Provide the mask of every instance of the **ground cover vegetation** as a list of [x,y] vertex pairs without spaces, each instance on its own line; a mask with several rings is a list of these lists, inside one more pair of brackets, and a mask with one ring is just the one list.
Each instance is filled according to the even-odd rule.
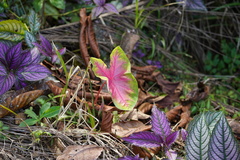
[[232,1],[178,0],[163,1],[153,0],[72,0],[68,1],[60,0],[2,0],[0,4],[0,138],[1,149],[0,154],[1,159],[51,159],[64,160],[73,159],[77,160],[92,159],[117,159],[121,160],[166,159],[172,160],[179,159],[240,159],[240,149],[239,145],[240,135],[240,87],[239,83],[240,47],[239,17],[240,3],[236,0]]

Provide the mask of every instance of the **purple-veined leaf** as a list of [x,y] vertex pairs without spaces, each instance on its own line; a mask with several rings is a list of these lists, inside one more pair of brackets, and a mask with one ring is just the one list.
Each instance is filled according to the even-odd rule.
[[117,14],[119,13],[115,6],[114,5],[110,3],[106,3],[104,6],[105,9],[109,12],[113,12]]
[[185,141],[187,137],[188,133],[185,129],[182,128],[180,131],[180,134],[183,141]]
[[132,157],[134,156],[127,156],[119,158],[117,159],[120,160],[144,160],[144,159],[139,157],[139,155],[135,155],[137,156]]
[[171,145],[172,144],[175,142],[179,135],[179,131],[176,131],[170,134],[166,137],[165,143],[169,148]]
[[7,74],[7,70],[5,66],[6,65],[3,65],[0,61],[0,76],[6,76]]
[[240,154],[239,145],[234,136],[232,133],[231,129],[224,115],[222,114],[221,118],[215,126],[214,131],[213,129],[212,135],[210,139],[209,150],[208,155],[210,160],[221,160],[225,159],[234,160],[239,160],[240,158]]
[[18,68],[22,60],[21,55],[22,57],[21,52],[22,54],[21,50],[22,52],[21,47],[22,43],[18,43],[18,44],[9,49],[6,55],[6,60],[10,69],[14,69]]
[[168,160],[176,160],[177,158],[177,152],[173,150],[169,149],[170,150],[166,150],[165,153],[165,154],[168,158]]
[[138,86],[137,82],[135,78],[131,73],[131,65],[126,55],[122,49],[118,46],[112,52],[110,56],[110,68],[107,68],[106,64],[101,60],[96,58],[91,57],[90,60],[93,66],[93,71],[97,77],[107,81],[107,85],[112,97],[113,102],[117,108],[124,110],[131,110],[136,104],[138,97]]
[[204,114],[201,114],[201,115],[194,119],[190,124],[193,123],[193,124],[190,130],[186,140],[186,158],[190,160],[201,159],[208,159],[208,150],[209,146],[208,146],[210,138],[210,132],[208,126],[207,126]]
[[8,45],[1,43],[0,44],[0,60],[5,60],[5,55],[9,48]]
[[11,89],[15,82],[15,78],[14,74],[10,72],[9,74],[4,76],[0,76],[0,86],[1,90],[0,91],[0,95],[4,94],[4,93],[10,89]]
[[40,62],[40,53],[37,47],[33,47],[35,48],[31,49],[30,53],[31,51],[31,63],[29,64],[35,64]]
[[186,9],[191,10],[200,10],[207,11],[207,9],[204,4],[203,1],[204,0],[175,0],[178,2],[183,2],[183,4],[180,3],[180,5],[186,6],[185,7]]
[[45,78],[50,74],[52,73],[45,67],[38,64],[33,64],[35,65],[31,65],[24,68],[23,72],[21,72],[21,74],[27,82],[28,81],[37,81]]
[[98,7],[93,8],[92,13],[93,17],[98,17],[102,12],[103,14],[104,8],[100,6]]
[[51,44],[44,36],[40,35],[41,43],[41,47],[44,55],[48,56],[52,56],[50,54],[52,51],[52,45]]
[[159,110],[155,104],[152,109],[151,122],[152,126],[152,130],[154,133],[159,135],[165,140],[168,135],[171,134],[171,130],[170,125],[166,117],[165,113]]
[[163,140],[160,136],[155,134],[151,132],[145,131],[141,132],[140,132],[132,134],[128,137],[122,138],[123,140],[128,142],[136,146],[143,147],[151,148],[154,147],[159,147],[163,145]]
[[93,0],[96,5],[99,6],[103,6],[106,2],[106,0]]
[[31,55],[30,51],[23,51],[21,54],[21,58],[20,56],[21,62],[20,60],[19,67],[18,65],[15,69],[24,67],[24,66],[28,65],[31,61],[32,58]]

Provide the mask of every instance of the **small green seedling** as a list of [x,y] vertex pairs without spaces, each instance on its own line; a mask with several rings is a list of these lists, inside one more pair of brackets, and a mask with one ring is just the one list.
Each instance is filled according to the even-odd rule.
[[47,102],[41,106],[39,113],[39,115],[37,115],[33,110],[31,106],[30,109],[26,109],[25,111],[25,115],[26,114],[30,117],[32,118],[25,120],[25,121],[20,123],[20,126],[23,127],[27,125],[32,126],[30,125],[38,124],[42,125],[41,120],[44,118],[50,118],[54,117],[58,115],[61,107],[59,106],[52,106],[51,108],[51,103],[49,102]]
[[[1,121],[0,122],[0,132],[5,132],[3,131],[9,130],[10,127],[6,125]],[[6,137],[4,135],[0,133],[0,139],[4,139]]]

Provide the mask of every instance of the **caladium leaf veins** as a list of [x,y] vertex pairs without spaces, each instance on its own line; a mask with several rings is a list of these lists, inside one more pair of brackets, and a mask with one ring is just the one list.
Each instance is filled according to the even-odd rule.
[[108,89],[111,94],[113,102],[117,108],[124,110],[132,110],[134,106],[135,106],[138,99],[138,85],[136,80],[134,76],[132,75],[131,70],[131,65],[126,55],[122,49],[118,46],[112,52],[110,56],[110,68],[107,68],[107,65],[100,59],[95,58],[91,57],[90,60],[93,66],[92,69],[96,76],[102,79],[107,81],[107,83]]
[[37,81],[47,77],[51,72],[45,67],[39,64],[39,54],[34,49],[31,51],[25,50],[27,51],[23,51],[21,47],[21,43],[18,44],[14,46],[10,47],[6,44],[0,43],[0,86],[1,90],[0,91],[0,95],[4,94],[4,93],[10,89],[15,85],[15,89],[19,89],[27,85],[27,81]]

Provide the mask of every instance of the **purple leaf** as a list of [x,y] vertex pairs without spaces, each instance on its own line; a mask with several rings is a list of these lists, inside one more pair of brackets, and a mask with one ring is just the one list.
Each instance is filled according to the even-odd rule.
[[175,131],[177,132],[174,132],[170,134],[166,137],[165,143],[168,147],[172,146],[170,145],[175,142],[178,137],[179,133],[179,131]]
[[160,136],[155,134],[151,132],[145,131],[141,132],[140,132],[132,134],[128,137],[122,138],[124,140],[136,146],[143,147],[151,148],[154,147],[158,147],[162,146],[163,142],[163,140]]
[[21,63],[21,59],[22,61],[21,56],[22,56],[21,53],[21,47],[22,43],[20,43],[16,45],[9,49],[6,54],[6,60],[8,64],[10,69],[14,69],[18,68]]
[[152,109],[151,122],[152,126],[152,130],[154,133],[159,135],[165,140],[167,136],[171,134],[171,130],[170,125],[165,115],[165,113],[159,110],[158,110],[156,105],[154,105]]
[[5,66],[6,65],[3,65],[0,61],[0,76],[6,76],[7,74],[7,70]]
[[127,156],[119,158],[117,159],[120,160],[144,160],[144,159],[139,157],[139,155],[135,155],[137,156],[132,157],[134,156]]
[[103,6],[106,2],[106,0],[93,0],[96,5],[99,6]]
[[92,11],[93,18],[94,17],[98,17],[102,12],[103,14],[104,8],[100,6],[99,7],[95,7]]
[[19,68],[21,68],[29,64],[30,63],[32,58],[31,55],[30,51],[23,51],[21,54],[20,60],[21,60],[19,64],[20,65],[16,67],[16,69]]
[[119,14],[118,10],[116,8],[113,4],[109,3],[106,3],[104,6],[105,9],[109,12],[113,12],[117,14]]
[[8,75],[4,76],[0,76],[0,86],[1,90],[0,91],[0,95],[4,94],[4,93],[10,89],[11,89],[15,82],[15,78],[14,74],[10,72]]
[[204,4],[202,0],[175,0],[178,2],[183,2],[183,4],[179,4],[185,6],[186,9],[191,10],[200,10],[207,11],[207,9]]
[[8,45],[1,43],[0,44],[0,60],[5,60],[5,55],[7,52],[9,48]]
[[162,68],[164,66],[162,66],[160,61],[147,60],[146,62],[150,65],[153,65],[157,67],[158,68]]
[[31,49],[31,64],[41,63],[40,62],[40,54],[38,49],[36,48],[38,47],[33,47],[35,48]]
[[47,56],[51,56],[52,50],[52,45],[51,44],[44,36],[40,35],[41,45],[43,53],[43,54]]
[[177,152],[173,150],[169,149],[171,150],[167,150],[166,149],[165,154],[169,159],[167,160],[176,160],[177,158]]
[[25,67],[23,72],[21,72],[21,74],[27,82],[28,81],[37,81],[45,78],[50,74],[52,73],[45,67],[38,64],[33,64],[35,65],[31,65],[27,67]]
[[186,130],[182,128],[180,131],[181,137],[183,141],[185,141],[187,137],[188,134]]
[[209,149],[208,154],[210,160],[218,160],[222,159],[231,160],[239,160],[240,158],[240,154],[239,145],[235,138],[229,125],[227,120],[223,114],[221,118],[215,126],[214,131],[213,129],[212,135],[210,139]]

